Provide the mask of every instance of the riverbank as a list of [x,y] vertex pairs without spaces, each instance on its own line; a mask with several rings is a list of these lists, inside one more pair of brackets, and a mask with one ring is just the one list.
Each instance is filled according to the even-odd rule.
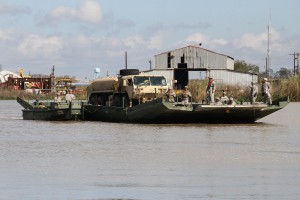
[[[275,99],[290,96],[290,101],[295,102],[300,102],[300,76],[294,76],[287,79],[275,79],[271,80],[271,88],[272,98]],[[228,97],[234,97],[238,101],[249,101],[250,88],[246,86],[233,86],[223,84],[217,85],[217,89],[215,97],[222,96],[222,90],[226,91]],[[205,98],[206,94],[207,80],[191,80],[189,84],[189,89],[192,94],[193,101],[197,102],[201,101]],[[26,99],[36,99],[37,95],[25,91],[17,90],[8,90],[0,89],[0,100],[15,100],[18,96],[22,96]],[[76,99],[87,99],[86,88],[81,87],[76,94]],[[55,93],[48,93],[44,94],[41,94],[37,97],[40,99],[54,99]],[[259,93],[257,101],[261,101],[262,99],[260,93],[260,87],[259,89]]]
[[[38,99],[44,100],[49,99],[54,99],[54,98],[56,94],[55,92],[43,93],[37,95],[31,92],[28,92],[24,90],[10,90],[0,89],[0,100],[16,100],[19,95],[25,99],[31,100]],[[75,94],[76,98],[77,99],[87,99],[87,97],[86,90],[81,89]]]

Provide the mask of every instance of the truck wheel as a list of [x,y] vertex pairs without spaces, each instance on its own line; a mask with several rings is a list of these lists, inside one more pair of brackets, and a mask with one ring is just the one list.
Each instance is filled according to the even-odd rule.
[[97,101],[95,96],[91,96],[93,97],[90,97],[89,103],[93,105],[96,105],[96,101]]
[[123,96],[124,98],[124,107],[129,107],[130,103],[130,101],[127,95]]
[[104,104],[103,100],[101,96],[98,96],[97,100],[97,104],[100,105],[104,105]]
[[138,75],[139,73],[139,69],[121,69],[120,72],[121,77],[122,76],[133,75]]
[[121,107],[121,101],[119,96],[114,96],[113,99],[113,105],[117,107]]
[[106,101],[107,101],[105,97],[106,96],[101,96],[101,101],[102,105],[106,106],[104,105],[106,105]]

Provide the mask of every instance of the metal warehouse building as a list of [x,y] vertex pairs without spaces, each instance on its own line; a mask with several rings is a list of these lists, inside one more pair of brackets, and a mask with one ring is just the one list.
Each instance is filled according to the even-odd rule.
[[153,60],[151,61],[153,64],[153,70],[147,71],[145,73],[165,75],[168,80],[177,80],[176,87],[181,88],[188,84],[188,80],[191,79],[193,72],[204,73],[204,79],[211,75],[217,83],[232,84],[239,84],[243,85],[250,84],[253,80],[253,82],[257,82],[257,76],[249,73],[242,73],[234,71],[234,59],[229,56],[211,51],[200,47],[194,46],[188,46],[181,48],[155,55]]

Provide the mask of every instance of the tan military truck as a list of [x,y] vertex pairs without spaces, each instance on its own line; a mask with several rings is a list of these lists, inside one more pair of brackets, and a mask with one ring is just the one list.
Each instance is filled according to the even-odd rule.
[[156,98],[163,97],[168,88],[166,79],[164,76],[156,75],[149,75],[141,73],[137,70],[131,69],[124,69],[120,71],[120,76],[116,77],[111,77],[101,78],[94,81],[88,86],[87,91],[88,95],[89,103],[95,105],[113,106],[120,107],[128,107],[132,106],[152,100]]

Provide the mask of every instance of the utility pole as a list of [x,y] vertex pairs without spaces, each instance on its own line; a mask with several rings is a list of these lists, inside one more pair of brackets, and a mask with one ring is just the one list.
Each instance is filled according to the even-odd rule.
[[296,74],[299,74],[299,53],[297,53],[297,63],[296,70]]
[[150,68],[150,72],[152,69],[152,62],[153,61],[149,60]]
[[127,51],[125,51],[125,68],[127,71]]
[[289,55],[293,55],[294,59],[293,57],[294,65],[294,76],[298,74],[299,74],[299,59],[300,53],[298,53],[294,52],[293,54],[289,54]]
[[51,71],[51,75],[54,76],[55,76],[54,72],[55,74],[55,68],[54,64]]

